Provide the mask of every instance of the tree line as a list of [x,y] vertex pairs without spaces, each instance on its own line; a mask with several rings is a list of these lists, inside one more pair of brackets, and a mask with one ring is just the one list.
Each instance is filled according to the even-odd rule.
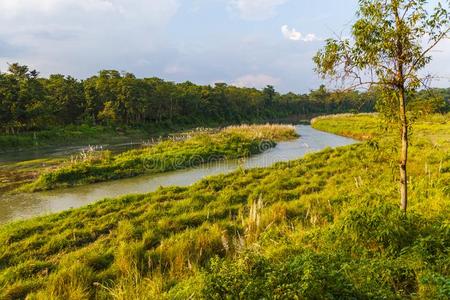
[[113,70],[102,70],[96,75],[81,81],[73,77],[57,74],[44,78],[35,70],[31,70],[28,66],[14,63],[9,65],[8,71],[0,74],[0,127],[2,133],[11,134],[60,126],[85,124],[92,125],[127,126],[168,126],[172,124],[197,126],[211,122],[235,123],[258,120],[266,120],[293,115],[309,115],[348,112],[370,112],[375,110],[376,93],[353,91],[337,93],[329,91],[323,86],[306,94],[298,94],[292,93],[280,94],[271,85],[261,90],[253,88],[242,88],[220,83],[213,85],[197,85],[190,82],[176,83],[154,77],[141,79],[130,73]]

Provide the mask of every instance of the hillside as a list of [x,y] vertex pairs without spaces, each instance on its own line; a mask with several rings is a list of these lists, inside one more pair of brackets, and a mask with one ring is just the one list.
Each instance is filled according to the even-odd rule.
[[312,125],[319,129],[363,139],[360,144],[322,151],[292,162],[276,164],[272,167],[237,171],[231,174],[207,178],[188,188],[171,187],[145,195],[134,195],[116,199],[107,199],[83,208],[6,225],[0,228],[0,287],[2,299],[24,298],[37,299],[198,299],[235,299],[286,298],[331,299],[354,298],[362,299],[397,298],[447,299],[450,292],[450,115],[436,115],[420,121],[413,128],[410,173],[410,209],[405,217],[398,208],[397,165],[393,163],[395,134],[386,129],[376,115],[346,115],[317,118]]

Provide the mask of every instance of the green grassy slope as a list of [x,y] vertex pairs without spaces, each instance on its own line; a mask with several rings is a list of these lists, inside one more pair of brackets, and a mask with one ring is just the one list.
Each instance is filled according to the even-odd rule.
[[336,134],[361,140],[365,140],[370,139],[383,132],[383,124],[376,114],[338,114],[336,115],[332,115],[319,117],[312,119],[311,123],[314,128]]
[[[0,290],[4,299],[27,297],[31,299],[196,299],[258,299],[262,298],[339,299],[345,298],[372,299],[389,299],[415,297],[425,299],[445,299],[450,297],[450,122],[446,115],[416,125],[411,150],[410,208],[407,216],[402,215],[398,207],[397,166],[392,161],[389,135],[356,145],[326,150],[289,163],[281,163],[269,168],[241,170],[231,174],[207,178],[188,188],[164,188],[154,193],[105,200],[87,207],[8,225],[0,228]],[[324,128],[337,122],[349,131],[358,131],[360,122],[335,117],[318,121],[313,125]]]

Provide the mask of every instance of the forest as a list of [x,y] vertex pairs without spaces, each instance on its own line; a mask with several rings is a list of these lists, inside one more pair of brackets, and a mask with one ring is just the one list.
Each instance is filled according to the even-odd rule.
[[70,76],[58,75],[51,75],[47,78],[39,77],[39,73],[26,66],[15,63],[10,65],[8,72],[0,74],[0,99],[1,103],[0,122],[3,133],[14,133],[33,130],[46,129],[50,127],[77,124],[124,126],[135,126],[173,124],[198,125],[209,121],[236,122],[254,119],[262,119],[285,116],[291,114],[311,114],[347,111],[373,111],[373,100],[356,92],[333,96],[323,87],[306,95],[298,95],[291,93],[280,96],[271,85],[262,90],[229,86],[223,83],[217,83],[213,86],[199,86],[190,82],[178,83],[170,82],[157,78],[138,79],[133,74],[111,70],[100,71],[97,75],[80,81]]
[[[102,125],[114,127],[148,127],[157,126],[162,128],[175,124],[181,126],[199,126],[212,122],[216,124],[227,123],[238,123],[246,121],[261,121],[293,115],[301,115],[306,116],[345,112],[374,112],[376,100],[376,91],[363,92],[355,91],[330,92],[323,85],[307,94],[297,94],[293,93],[279,94],[272,85],[260,90],[253,88],[241,88],[221,83],[203,86],[194,84],[190,82],[176,83],[153,77],[140,79],[130,73],[113,70],[102,70],[96,75],[83,80],[58,74],[51,75],[47,78],[39,76],[39,72],[21,64],[14,63],[9,65],[8,71],[0,74],[0,132],[9,135],[25,132],[36,131],[70,125]],[[436,89],[417,94],[415,98],[423,101],[412,101],[410,105],[417,105],[416,109],[431,112],[444,112],[449,109],[450,89]]]

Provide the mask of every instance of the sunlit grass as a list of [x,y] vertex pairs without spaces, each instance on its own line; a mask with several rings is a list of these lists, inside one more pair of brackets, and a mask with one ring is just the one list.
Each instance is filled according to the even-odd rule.
[[343,114],[341,115],[333,115],[314,118],[311,122],[312,126],[317,129],[361,140],[371,139],[377,135],[382,134],[384,128],[382,120],[375,114]]
[[[2,298],[58,299],[79,298],[104,299],[267,299],[271,298],[385,299],[413,298],[424,299],[448,299],[450,272],[450,158],[445,137],[450,130],[449,118],[434,117],[416,124],[411,146],[410,183],[410,206],[406,216],[401,213],[398,205],[397,164],[393,162],[392,141],[378,134],[369,141],[336,149],[328,149],[289,163],[280,163],[272,167],[247,170],[207,178],[189,187],[164,188],[153,193],[104,200],[86,207],[3,226],[0,230],[0,289]],[[376,120],[363,121],[367,116],[348,117],[344,120],[334,117],[332,122],[340,122],[341,130],[361,132]],[[434,138],[443,142],[435,145]]]
[[268,139],[276,141],[290,140],[291,139],[297,137],[297,135],[295,132],[295,127],[292,125],[266,124],[264,125],[247,125],[231,126],[227,127],[222,130],[223,133],[232,134],[240,134],[245,136],[251,139]]

